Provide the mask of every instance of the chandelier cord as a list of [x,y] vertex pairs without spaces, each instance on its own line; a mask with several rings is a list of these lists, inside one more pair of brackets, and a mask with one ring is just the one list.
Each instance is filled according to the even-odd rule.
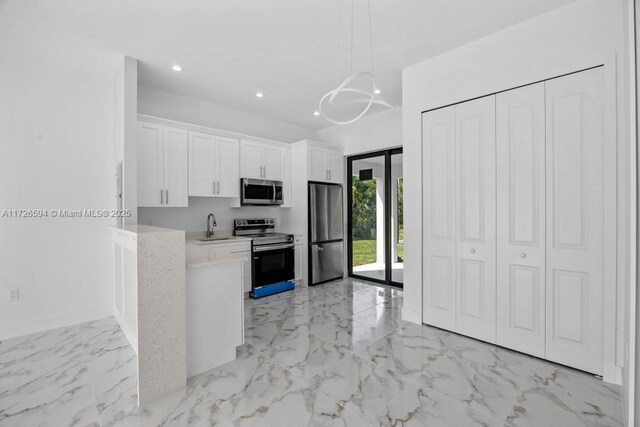
[[374,76],[375,75],[374,64],[374,58],[373,37],[372,25],[371,10],[371,1],[367,0],[368,13],[369,23],[370,46],[371,68],[371,72]]
[[354,29],[355,25],[354,16],[355,5],[354,7],[355,0],[352,0],[351,3],[352,8],[351,9],[351,30],[350,51],[350,74],[353,74],[353,60],[354,40]]

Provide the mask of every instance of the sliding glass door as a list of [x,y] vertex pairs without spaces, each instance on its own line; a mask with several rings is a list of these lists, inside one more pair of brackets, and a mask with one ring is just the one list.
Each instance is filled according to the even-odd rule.
[[348,262],[349,276],[402,287],[403,279],[403,198],[402,153],[401,149],[385,150],[385,151],[349,157],[347,162],[348,172],[347,192],[348,202]]

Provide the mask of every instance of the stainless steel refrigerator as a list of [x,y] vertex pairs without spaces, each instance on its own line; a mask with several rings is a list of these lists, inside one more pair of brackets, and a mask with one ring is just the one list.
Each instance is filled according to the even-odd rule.
[[341,185],[335,184],[309,183],[309,261],[310,285],[314,285],[335,279],[343,277],[344,248],[343,209],[343,189]]

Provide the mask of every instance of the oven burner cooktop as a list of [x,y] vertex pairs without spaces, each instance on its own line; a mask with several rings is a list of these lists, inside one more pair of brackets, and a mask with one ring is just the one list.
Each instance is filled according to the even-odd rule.
[[293,234],[275,232],[275,220],[268,218],[266,219],[240,219],[234,220],[234,235],[248,237],[252,238],[252,245],[257,246],[261,245],[286,244],[293,242]]

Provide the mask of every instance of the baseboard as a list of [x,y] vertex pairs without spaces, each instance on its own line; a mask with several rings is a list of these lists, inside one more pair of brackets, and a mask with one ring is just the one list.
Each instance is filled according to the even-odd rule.
[[0,341],[35,333],[43,332],[49,330],[71,326],[76,324],[95,320],[107,317],[112,316],[112,312],[110,307],[101,307],[81,310],[47,317],[0,325]]
[[421,313],[411,309],[403,308],[402,311],[402,319],[409,322],[419,324],[423,323],[422,322],[422,320]]

